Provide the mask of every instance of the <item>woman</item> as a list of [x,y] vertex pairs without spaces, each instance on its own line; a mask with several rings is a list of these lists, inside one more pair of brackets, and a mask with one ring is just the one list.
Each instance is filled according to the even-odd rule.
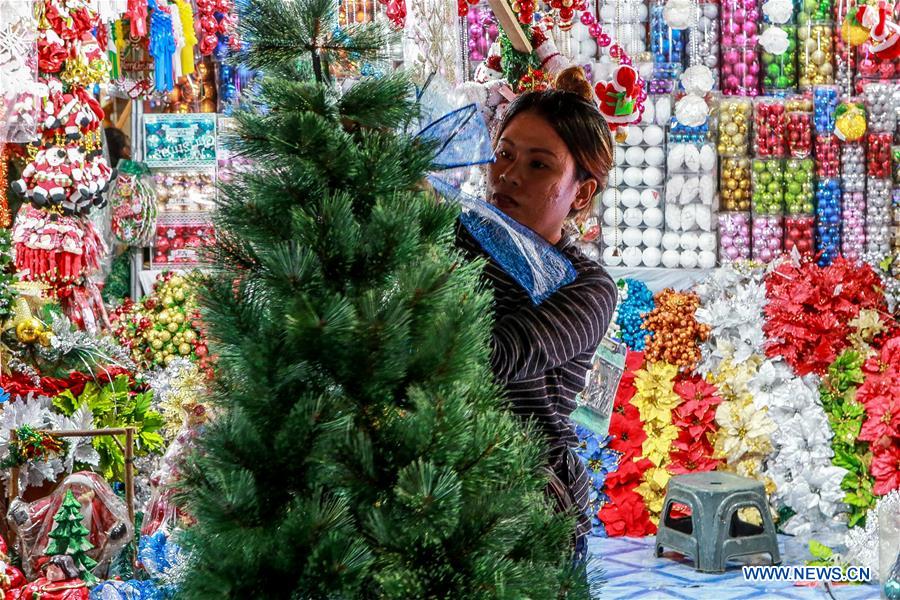
[[115,169],[121,159],[125,159],[130,160],[132,155],[130,140],[126,134],[118,128],[112,127],[108,127],[104,130],[109,156],[110,166]]
[[490,200],[501,211],[554,246],[572,263],[578,276],[536,306],[523,289],[491,259],[464,227],[458,227],[457,244],[470,259],[478,257],[488,260],[483,275],[494,289],[495,322],[492,334],[492,369],[498,382],[503,385],[513,413],[524,419],[533,419],[546,439],[551,480],[547,490],[559,510],[576,512],[575,558],[583,560],[591,521],[587,515],[589,479],[579,459],[571,451],[579,443],[569,416],[576,406],[574,397],[583,389],[592,358],[611,320],[617,297],[616,286],[604,269],[581,253],[563,229],[567,221],[589,213],[595,195],[603,189],[613,162],[613,143],[608,126],[594,104],[592,90],[579,67],[562,72],[555,90],[525,93],[511,103],[498,130],[495,146],[496,161],[489,167]]

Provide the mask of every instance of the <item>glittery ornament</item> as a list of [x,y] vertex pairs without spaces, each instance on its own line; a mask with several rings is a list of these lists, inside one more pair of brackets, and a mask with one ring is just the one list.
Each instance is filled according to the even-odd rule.
[[813,200],[814,196],[813,181],[814,163],[812,159],[789,159],[785,161],[784,172],[784,198],[786,214],[799,215],[797,214],[809,215],[813,214]]
[[781,215],[784,209],[784,162],[780,159],[754,159],[751,164],[752,168],[752,210],[755,215]]
[[853,260],[859,260],[865,250],[866,237],[865,232],[866,204],[865,192],[859,191],[849,191],[843,190],[841,210],[842,218],[841,251],[844,257]]
[[819,180],[816,185],[816,250],[820,255],[819,262],[820,266],[828,265],[840,254],[841,244],[841,194],[840,181],[836,179]]
[[801,25],[798,30],[799,60],[799,75],[798,84],[801,89],[806,89],[816,85],[825,85],[833,83],[834,79],[832,44],[833,32],[832,27],[828,24],[819,23],[809,20],[806,25]]
[[866,247],[868,252],[886,256],[890,252],[892,185],[891,179],[871,178],[867,180],[866,198],[867,202],[866,213]]
[[760,158],[780,158],[786,156],[787,150],[787,141],[785,137],[785,106],[782,100],[767,98],[757,99],[755,106],[753,135],[754,133],[754,151],[756,156]]
[[773,215],[754,215],[752,223],[752,258],[763,263],[768,263],[781,254],[783,243],[783,232],[782,217]]
[[753,108],[752,104],[748,99],[738,98],[724,98],[719,102],[718,125],[718,151],[721,156],[728,157],[742,157],[747,156],[749,149],[749,134]]
[[724,158],[721,165],[720,184],[720,195],[724,210],[731,211],[749,211],[751,194],[751,160],[746,158]]
[[720,249],[719,259],[724,262],[750,259],[750,212],[725,212],[718,215],[718,225]]

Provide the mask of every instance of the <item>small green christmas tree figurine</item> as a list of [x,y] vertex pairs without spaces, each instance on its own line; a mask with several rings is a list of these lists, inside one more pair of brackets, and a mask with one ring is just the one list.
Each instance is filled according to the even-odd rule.
[[89,570],[98,564],[86,553],[94,547],[88,539],[89,532],[82,522],[81,507],[71,490],[68,490],[61,505],[54,518],[56,525],[49,534],[50,540],[44,554],[50,556],[67,554],[71,556],[76,566],[81,572],[81,579],[89,584],[96,583],[96,579]]

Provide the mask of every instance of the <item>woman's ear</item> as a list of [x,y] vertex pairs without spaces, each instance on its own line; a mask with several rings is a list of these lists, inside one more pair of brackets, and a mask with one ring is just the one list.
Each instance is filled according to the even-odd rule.
[[594,178],[589,178],[580,183],[576,192],[576,196],[571,207],[572,212],[580,212],[590,205],[593,198],[597,191],[598,183]]

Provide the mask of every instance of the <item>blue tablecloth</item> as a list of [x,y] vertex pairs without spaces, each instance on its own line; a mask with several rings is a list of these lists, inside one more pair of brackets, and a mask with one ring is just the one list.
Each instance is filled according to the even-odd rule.
[[[746,557],[722,574],[701,573],[694,570],[689,560],[674,552],[667,552],[660,559],[654,556],[654,537],[640,538],[606,538],[592,537],[589,541],[590,562],[589,570],[595,574],[600,568],[605,572],[606,582],[600,589],[600,596],[605,600],[643,599],[652,600],[676,599],[681,600],[753,600],[786,599],[798,600],[813,599],[824,600],[830,597],[821,583],[816,587],[802,587],[786,582],[757,583],[745,581],[740,567],[744,564],[769,564],[767,556]],[[873,600],[879,598],[879,589],[876,584],[864,585],[831,585],[831,591],[835,600]],[[803,566],[808,557],[807,550],[792,537],[778,536],[783,566]]]

